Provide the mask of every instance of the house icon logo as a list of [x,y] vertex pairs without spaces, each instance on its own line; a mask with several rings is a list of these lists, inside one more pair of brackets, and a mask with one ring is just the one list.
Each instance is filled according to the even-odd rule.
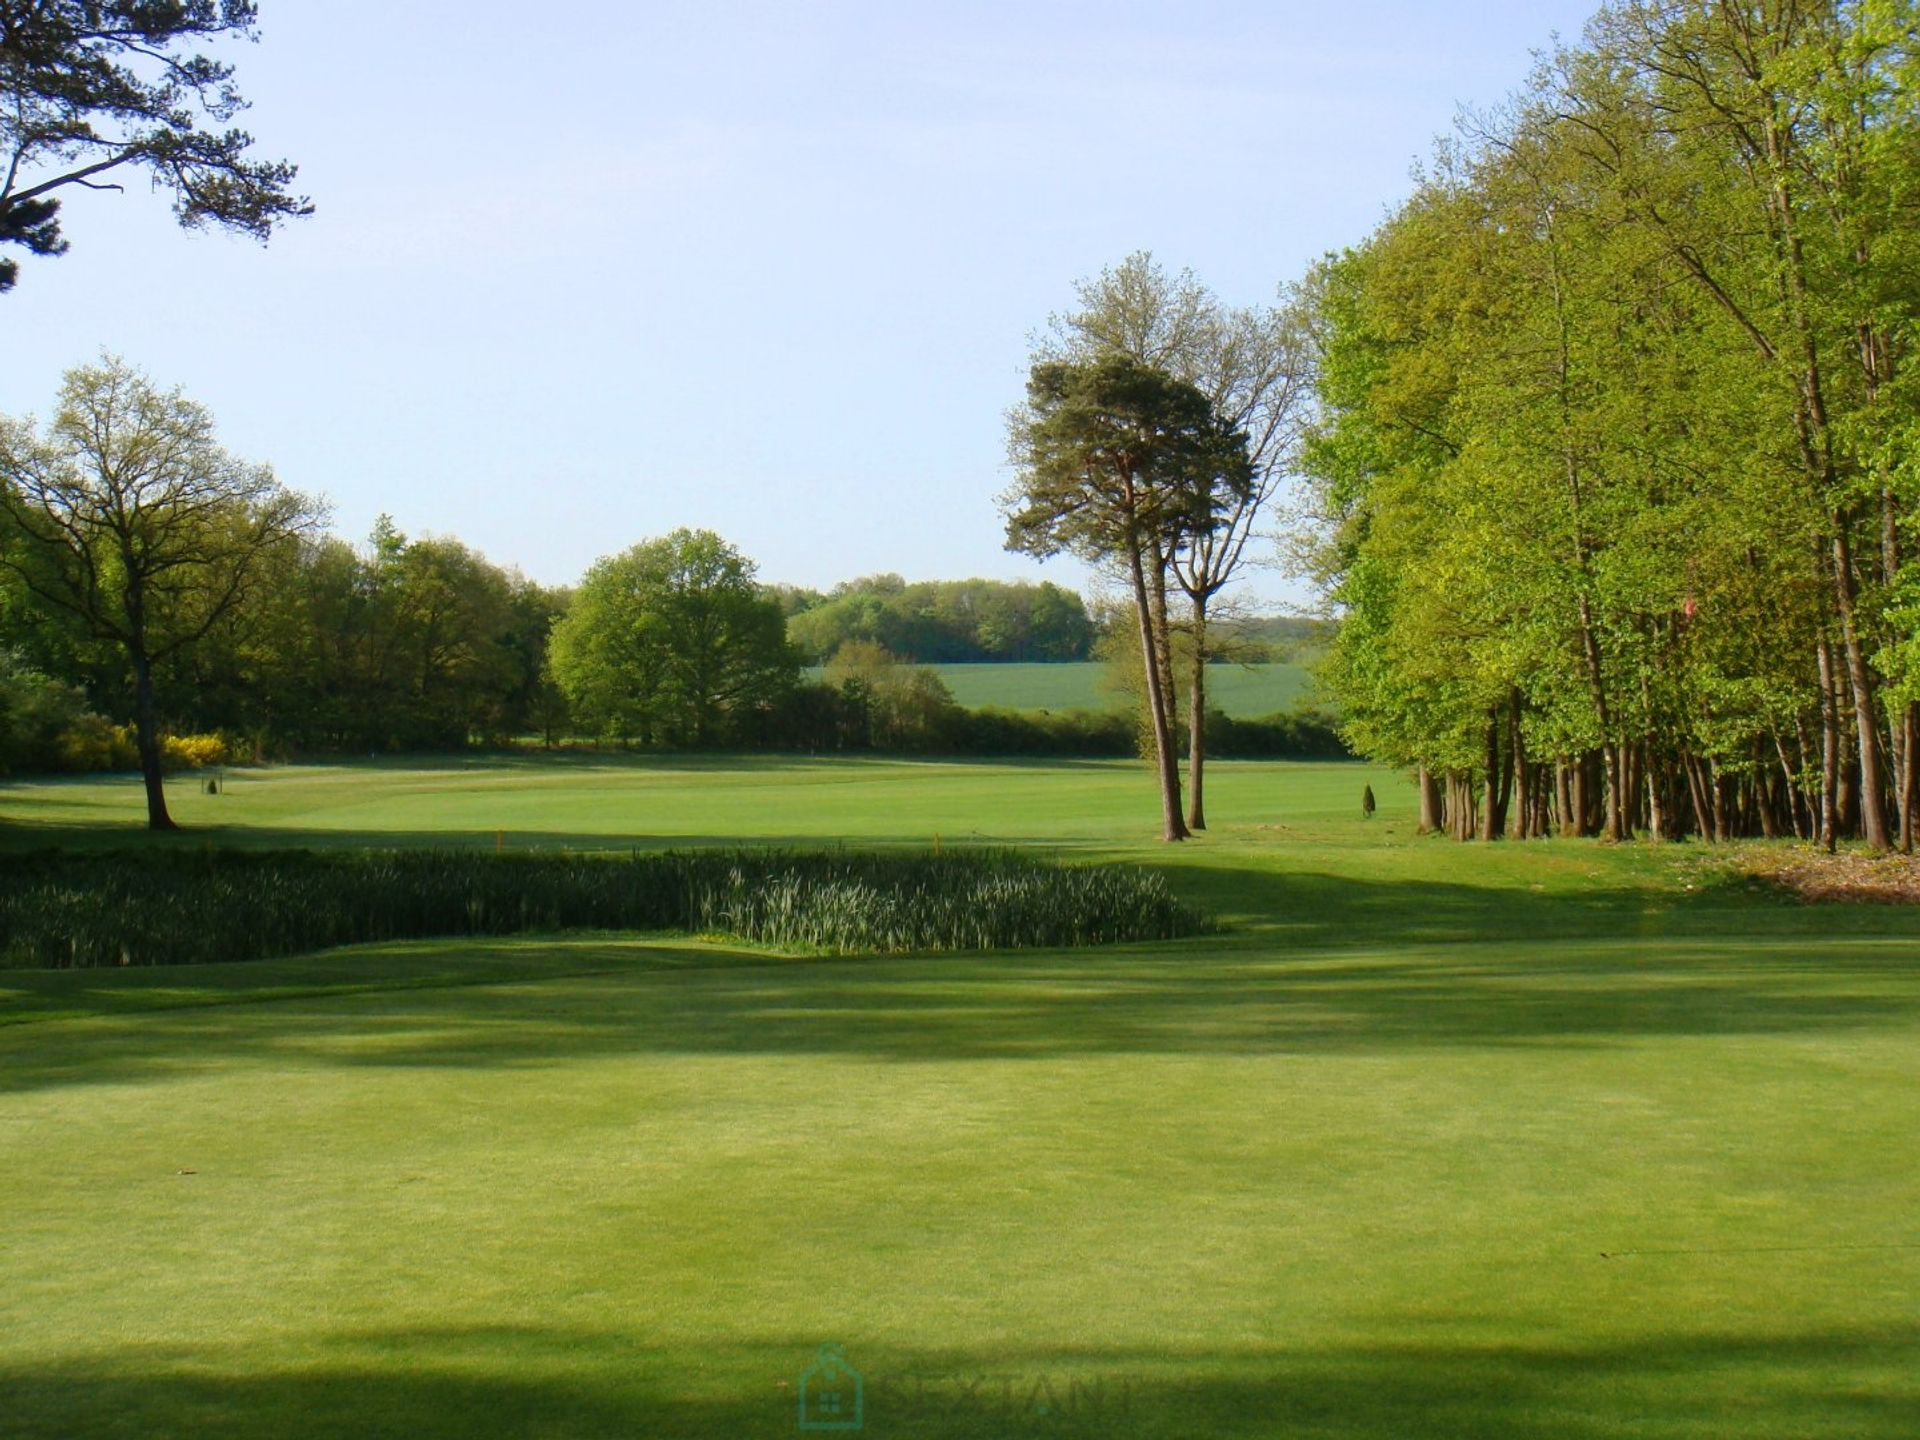
[[863,1377],[847,1362],[842,1346],[824,1343],[818,1349],[814,1365],[801,1375],[798,1387],[798,1429],[809,1432],[832,1431],[846,1432],[862,1430],[864,1421]]

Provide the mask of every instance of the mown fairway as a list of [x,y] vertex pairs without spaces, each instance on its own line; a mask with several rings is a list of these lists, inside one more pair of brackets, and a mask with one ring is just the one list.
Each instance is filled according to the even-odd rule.
[[[1698,851],[1553,844],[1489,849],[1413,839],[1406,786],[1358,766],[1219,765],[1211,792],[1216,831],[1177,853],[1152,846],[1152,789],[1135,767],[747,761],[371,765],[239,774],[220,798],[178,787],[179,845],[378,842],[596,846],[713,839],[1028,840],[1083,858],[1166,863],[1179,890],[1234,925],[1226,936],[1136,949],[887,961],[791,959],[702,942],[585,937],[371,948],[241,967],[1,975],[0,1436],[796,1436],[796,1381],[827,1342],[866,1374],[864,1434],[879,1437],[1476,1437],[1910,1437],[1920,1431],[1920,928],[1908,910],[1803,908],[1722,880]],[[123,780],[0,788],[0,844],[137,842],[138,786]],[[1383,814],[1358,820],[1360,785],[1371,780]]]

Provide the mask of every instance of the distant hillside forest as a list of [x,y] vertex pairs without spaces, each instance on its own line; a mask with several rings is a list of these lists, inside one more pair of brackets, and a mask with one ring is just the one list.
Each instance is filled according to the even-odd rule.
[[[769,587],[787,616],[787,634],[806,665],[824,664],[850,640],[879,645],[900,660],[927,665],[991,663],[1078,662],[1096,658],[1100,636],[1130,619],[1108,608],[1087,606],[1077,593],[1054,584],[980,579],[909,582],[890,572],[845,582],[824,593],[790,586]],[[1324,650],[1335,629],[1331,621],[1291,615],[1264,615],[1223,622],[1217,648],[1221,656],[1242,663],[1284,663],[1311,660]]]

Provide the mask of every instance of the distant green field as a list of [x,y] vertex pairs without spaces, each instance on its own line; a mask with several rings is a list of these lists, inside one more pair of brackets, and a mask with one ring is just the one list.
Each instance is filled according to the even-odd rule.
[[[972,708],[991,706],[1021,710],[1103,710],[1121,703],[1106,685],[1107,666],[1094,662],[1066,663],[954,664],[934,666],[961,706]],[[1285,710],[1312,691],[1312,676],[1306,667],[1295,664],[1219,665],[1210,669],[1210,683],[1218,708],[1237,718],[1257,718]]]

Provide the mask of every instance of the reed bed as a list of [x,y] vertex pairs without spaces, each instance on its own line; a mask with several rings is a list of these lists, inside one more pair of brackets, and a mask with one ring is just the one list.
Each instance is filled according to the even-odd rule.
[[587,930],[668,931],[721,934],[756,943],[840,954],[1067,947],[1175,938],[1205,929],[1204,919],[1172,897],[1160,875],[1135,868],[1064,866],[1014,851],[881,852],[732,849],[584,855],[508,854],[421,850],[337,852],[239,851],[48,855],[8,859],[0,871],[0,967],[60,968],[231,962],[296,954],[340,945],[418,938]]

